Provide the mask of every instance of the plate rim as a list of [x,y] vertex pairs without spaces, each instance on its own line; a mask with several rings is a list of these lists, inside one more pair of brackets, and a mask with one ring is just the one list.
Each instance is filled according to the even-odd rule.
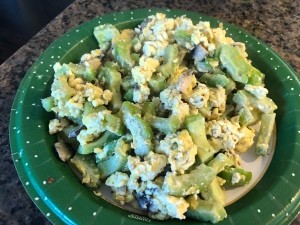
[[[216,20],[231,28],[238,29],[244,34],[255,40],[259,41],[261,45],[267,47],[272,55],[285,66],[294,77],[297,82],[299,87],[299,78],[295,70],[283,59],[265,43],[252,35],[248,32],[239,27],[213,17],[205,15],[206,14],[178,9],[150,8],[144,8],[142,9],[132,10],[128,10],[124,11],[111,13],[97,17],[84,23],[80,25],[75,27],[60,37],[50,44],[48,48],[39,56],[35,62],[26,73],[24,77],[20,83],[13,102],[10,116],[9,129],[9,136],[11,151],[11,153],[16,170],[25,190],[32,200],[42,212],[50,221],[56,224],[59,224],[61,218],[54,212],[48,218],[47,211],[49,214],[51,208],[43,201],[35,201],[36,196],[39,194],[35,187],[27,183],[30,178],[28,174],[26,174],[24,168],[22,169],[21,165],[16,161],[16,157],[13,155],[19,154],[18,150],[19,146],[13,125],[14,125],[16,121],[16,117],[15,113],[13,109],[20,107],[17,101],[22,97],[21,89],[27,85],[31,81],[30,77],[34,71],[34,68],[47,53],[52,46],[56,46],[66,35],[70,34],[78,29],[84,28],[87,24],[91,24],[94,22],[99,20],[104,17],[113,17],[118,14],[128,14],[132,12],[137,13],[143,12],[151,10],[151,14],[158,12],[165,12],[169,10],[170,12],[182,14],[196,14],[201,17],[209,18],[211,20]],[[293,220],[290,218],[295,218],[299,210],[300,206],[299,199],[300,201],[300,195],[299,191],[295,195],[296,200],[295,201],[296,203],[286,206],[292,209],[289,210],[291,216],[287,217],[283,216],[278,217],[278,222],[290,222]],[[25,166],[22,164],[23,168]],[[145,15],[145,17],[149,15]]]

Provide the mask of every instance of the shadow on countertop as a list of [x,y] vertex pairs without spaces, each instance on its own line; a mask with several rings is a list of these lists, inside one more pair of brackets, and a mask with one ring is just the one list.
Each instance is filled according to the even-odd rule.
[[23,45],[41,29],[70,4],[75,0],[38,0],[40,1],[32,0],[1,0],[0,3],[0,64],[6,60],[10,56],[18,49]]

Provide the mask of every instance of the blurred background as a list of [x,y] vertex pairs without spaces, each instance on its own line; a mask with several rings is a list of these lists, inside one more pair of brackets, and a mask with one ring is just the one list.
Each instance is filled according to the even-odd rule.
[[41,29],[69,5],[75,0],[0,0],[0,64],[4,62],[8,58],[17,50],[23,45]]

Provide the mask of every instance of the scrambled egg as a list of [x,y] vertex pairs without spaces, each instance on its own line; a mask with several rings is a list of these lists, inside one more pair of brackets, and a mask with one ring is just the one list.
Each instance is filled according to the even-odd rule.
[[152,180],[161,172],[162,172],[167,163],[167,157],[164,155],[151,152],[146,156],[145,156],[143,161],[140,160],[142,159],[138,156],[134,157],[130,156],[129,155],[127,164],[128,168],[131,173],[130,175],[130,179],[132,179],[136,180],[140,179],[143,181]]
[[165,108],[172,111],[172,114],[177,116],[183,121],[186,116],[189,115],[190,111],[190,109],[189,105],[182,100],[182,97],[179,91],[172,87],[169,87],[160,92],[160,99],[163,104]]
[[120,172],[116,172],[109,177],[107,178],[105,183],[106,185],[111,187],[114,193],[114,195],[115,199],[121,203],[123,205],[126,203],[131,202],[134,198],[134,197],[130,191],[128,190],[127,186],[129,178],[129,177],[126,173]]
[[197,146],[193,143],[192,139],[187,130],[183,130],[175,134],[171,134],[166,136],[160,143],[156,151],[160,153],[163,153],[168,156],[168,162],[171,166],[171,170],[175,173],[183,174],[189,167],[195,163],[195,157],[197,153]]
[[54,134],[58,132],[63,130],[63,129],[69,125],[69,121],[65,119],[54,119],[50,120],[49,124],[48,128],[49,126],[49,132],[50,134]]
[[218,141],[220,149],[230,150],[234,150],[236,146],[236,145],[242,137],[242,135],[239,130],[240,126],[238,123],[233,123],[230,121],[226,119],[222,119],[218,120],[212,120],[207,122],[206,125],[206,133],[210,138],[210,139],[214,141]]

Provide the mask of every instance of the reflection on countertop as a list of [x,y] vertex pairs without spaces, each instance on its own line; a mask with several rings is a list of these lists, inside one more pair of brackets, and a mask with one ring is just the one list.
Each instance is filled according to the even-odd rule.
[[[10,155],[8,132],[9,115],[14,96],[20,83],[26,72],[37,58],[49,45],[53,41],[72,28],[94,17],[103,15],[107,13],[131,9],[156,7],[181,9],[194,11],[208,15],[233,24],[243,28],[247,31],[265,42],[279,54],[284,59],[300,74],[300,67],[299,50],[300,22],[299,18],[300,12],[300,2],[287,0],[277,1],[267,0],[263,1],[245,0],[232,0],[224,2],[216,0],[208,1],[202,1],[190,0],[180,1],[162,0],[158,1],[126,0],[114,0],[110,1],[104,0],[77,0],[66,9],[62,13],[43,29],[26,44],[22,47],[10,58],[0,66],[0,144],[1,142],[0,155],[0,224],[40,224],[51,224],[48,221],[35,206],[26,193],[19,180]],[[299,216],[292,224],[300,224],[300,218]]]

